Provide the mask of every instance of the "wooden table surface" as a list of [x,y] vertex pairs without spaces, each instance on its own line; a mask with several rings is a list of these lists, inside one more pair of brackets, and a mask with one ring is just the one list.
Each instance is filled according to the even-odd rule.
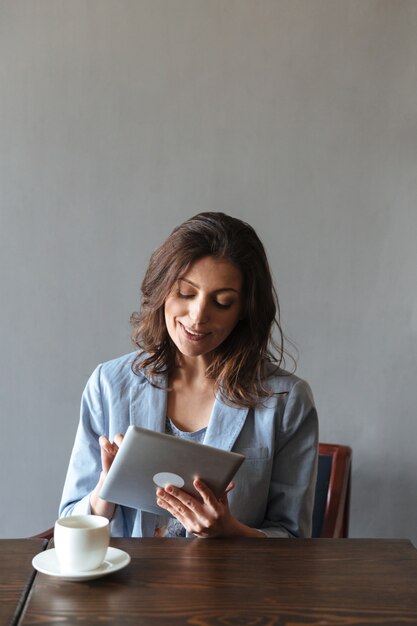
[[27,595],[35,576],[31,563],[34,556],[46,548],[47,541],[40,539],[0,539],[0,622],[1,626],[6,626],[15,624],[19,617]]
[[112,545],[128,552],[133,560],[125,569],[103,578],[86,582],[66,582],[38,573],[26,609],[19,625],[57,624],[161,626],[185,625],[200,626],[249,625],[253,626],[292,625],[392,625],[417,624],[417,551],[408,540],[334,539],[303,540],[275,539],[202,540],[196,539],[112,539]]

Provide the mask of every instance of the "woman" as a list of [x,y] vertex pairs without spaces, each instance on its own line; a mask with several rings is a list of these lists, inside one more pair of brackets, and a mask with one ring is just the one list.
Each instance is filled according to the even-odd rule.
[[[132,316],[137,352],[98,366],[88,382],[82,398],[81,416],[60,507],[60,515],[93,513],[108,516],[113,536],[196,536],[205,538],[233,536],[262,537],[310,536],[316,472],[318,431],[317,416],[311,392],[306,383],[281,368],[284,357],[283,336],[279,323],[279,308],[264,248],[252,227],[238,219],[219,213],[202,213],[181,224],[152,255],[142,286],[141,312]],[[174,486],[156,489],[158,506],[172,514],[171,518],[112,504],[101,499],[99,492],[126,430],[131,423],[240,453],[246,457],[233,482],[219,500],[200,479],[194,483],[203,501],[198,501]],[[274,326],[278,329],[279,345],[271,339]]]

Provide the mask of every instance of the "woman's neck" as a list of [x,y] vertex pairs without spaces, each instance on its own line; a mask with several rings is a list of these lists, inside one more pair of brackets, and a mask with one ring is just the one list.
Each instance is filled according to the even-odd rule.
[[214,381],[207,378],[206,373],[207,363],[200,359],[182,359],[180,364],[169,378],[169,386],[167,412],[168,416],[180,430],[191,431],[196,431],[208,424],[215,399],[215,388]]
[[172,375],[172,380],[181,381],[185,384],[196,385],[200,385],[204,386],[211,383],[207,378],[206,375],[207,368],[209,364],[209,360],[204,357],[197,357],[193,358],[180,355],[177,366]]

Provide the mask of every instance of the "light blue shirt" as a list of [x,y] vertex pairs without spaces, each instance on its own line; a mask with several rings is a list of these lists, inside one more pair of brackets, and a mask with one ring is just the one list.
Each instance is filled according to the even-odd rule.
[[[229,406],[217,396],[214,404],[204,440],[204,444],[240,453],[246,457],[234,478],[237,486],[227,495],[232,515],[244,524],[260,530],[270,537],[310,537],[317,467],[318,429],[317,415],[311,391],[307,383],[294,375],[284,373],[271,373],[267,381],[274,394],[252,409]],[[59,510],[60,516],[90,513],[90,494],[97,484],[101,470],[101,457],[98,439],[104,433],[111,441],[118,432],[124,434],[130,424],[164,433],[167,404],[166,379],[161,376],[157,381],[160,388],[153,386],[144,372],[134,374],[131,367],[135,352],[97,366],[90,378],[82,396],[80,421],[71,457]],[[111,522],[111,536],[153,537],[157,515],[123,506],[117,506]]]

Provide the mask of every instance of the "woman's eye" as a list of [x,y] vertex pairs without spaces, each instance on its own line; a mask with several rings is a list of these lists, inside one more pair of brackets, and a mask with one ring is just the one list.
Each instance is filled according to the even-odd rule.
[[180,292],[177,292],[177,297],[185,299],[194,297],[193,296],[193,294],[188,294]]
[[217,307],[221,308],[222,309],[228,309],[232,306],[231,305],[230,303],[221,303],[217,301],[215,303]]

